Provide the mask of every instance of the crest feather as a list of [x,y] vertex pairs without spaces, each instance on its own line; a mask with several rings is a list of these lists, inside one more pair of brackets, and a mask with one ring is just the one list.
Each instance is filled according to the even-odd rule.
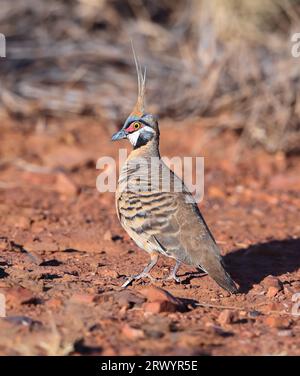
[[131,44],[135,65],[137,74],[138,88],[138,98],[135,106],[131,114],[131,116],[135,115],[138,116],[142,116],[144,113],[145,98],[146,78],[146,67],[145,67],[143,72],[134,48],[133,42],[131,40]]

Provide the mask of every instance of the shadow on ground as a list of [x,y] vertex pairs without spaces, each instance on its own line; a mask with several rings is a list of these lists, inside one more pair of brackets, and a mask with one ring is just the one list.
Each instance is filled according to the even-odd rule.
[[224,260],[232,276],[241,286],[240,292],[246,293],[251,289],[254,284],[259,284],[267,275],[279,276],[296,271],[300,268],[300,238],[294,239],[276,240],[268,242],[254,244],[245,249],[236,250],[225,256],[224,255]]

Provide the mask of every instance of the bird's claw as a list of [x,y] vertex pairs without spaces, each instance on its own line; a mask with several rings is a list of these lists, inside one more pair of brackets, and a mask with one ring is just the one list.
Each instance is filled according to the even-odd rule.
[[175,280],[175,282],[179,283],[181,282],[180,278],[175,275],[170,274],[169,276],[165,278],[165,281]]
[[158,280],[152,276],[148,273],[145,273],[143,272],[137,275],[132,276],[127,279],[128,280],[124,282],[121,287],[124,288],[128,287],[134,280],[138,280],[144,278],[148,278],[153,282]]

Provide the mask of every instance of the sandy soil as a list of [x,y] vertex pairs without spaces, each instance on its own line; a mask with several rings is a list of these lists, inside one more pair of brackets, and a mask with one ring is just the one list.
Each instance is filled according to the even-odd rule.
[[[180,268],[181,283],[158,281],[154,285],[164,290],[157,289],[147,280],[135,283],[125,291],[120,287],[127,276],[141,271],[148,260],[147,255],[137,248],[120,226],[115,211],[113,193],[99,193],[94,186],[99,172],[95,167],[96,160],[103,155],[118,156],[118,147],[124,147],[125,143],[110,143],[110,132],[93,120],[75,120],[64,123],[53,122],[45,126],[39,123],[33,127],[9,122],[1,125],[0,155],[0,292],[6,298],[7,318],[0,321],[0,354],[35,354],[170,355],[289,354],[300,354],[300,322],[297,314],[297,295],[300,291],[300,232],[299,209],[300,170],[299,159],[278,154],[268,155],[262,151],[245,149],[238,142],[237,136],[228,131],[216,134],[204,129],[199,123],[175,124],[166,121],[161,124],[161,154],[168,156],[205,156],[205,195],[200,207],[220,246],[229,270],[241,287],[241,293],[231,297],[207,276],[199,276],[187,267]],[[152,274],[159,278],[166,276],[174,261],[162,258]]]

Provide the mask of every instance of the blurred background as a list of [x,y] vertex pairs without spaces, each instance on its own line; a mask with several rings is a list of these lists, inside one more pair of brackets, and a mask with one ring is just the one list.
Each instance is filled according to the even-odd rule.
[[[0,320],[0,355],[55,355],[78,354],[125,355],[278,354],[300,355],[300,321],[291,315],[292,296],[300,290],[300,195],[300,59],[292,56],[292,35],[300,32],[300,0],[49,0],[0,0],[0,32],[6,36],[6,58],[0,58],[0,293],[5,296],[8,320]],[[228,297],[209,277],[193,278],[189,267],[180,269],[181,284],[156,282],[176,296],[208,304],[185,312],[147,314],[144,310],[143,299],[135,295],[145,285],[136,283],[130,291],[119,291],[127,276],[138,273],[149,257],[138,248],[120,226],[115,210],[114,193],[101,193],[96,190],[97,158],[109,155],[118,160],[118,149],[131,146],[125,141],[111,143],[111,135],[120,128],[135,104],[137,93],[137,82],[131,47],[132,40],[142,65],[147,66],[146,110],[160,116],[160,144],[162,157],[204,156],[205,172],[204,198],[199,206],[220,247],[229,271],[241,288],[242,294]],[[174,261],[162,257],[152,275],[160,278],[168,274]],[[227,306],[235,309],[233,320]]]
[[107,127],[121,123],[131,109],[136,97],[136,82],[130,43],[132,39],[142,64],[147,67],[148,79],[147,96],[149,108],[163,118],[182,120],[193,118],[204,118],[203,126],[214,127],[214,133],[227,127],[241,135],[241,139],[249,145],[260,145],[270,152],[282,151],[287,154],[299,151],[300,137],[299,60],[291,55],[291,35],[300,30],[300,0],[163,0],[159,1],[143,0],[69,0],[65,1],[15,0],[2,0],[0,15],[1,32],[7,37],[7,57],[0,60],[0,115],[21,119],[39,119],[46,122],[51,117],[90,116],[103,120]]

